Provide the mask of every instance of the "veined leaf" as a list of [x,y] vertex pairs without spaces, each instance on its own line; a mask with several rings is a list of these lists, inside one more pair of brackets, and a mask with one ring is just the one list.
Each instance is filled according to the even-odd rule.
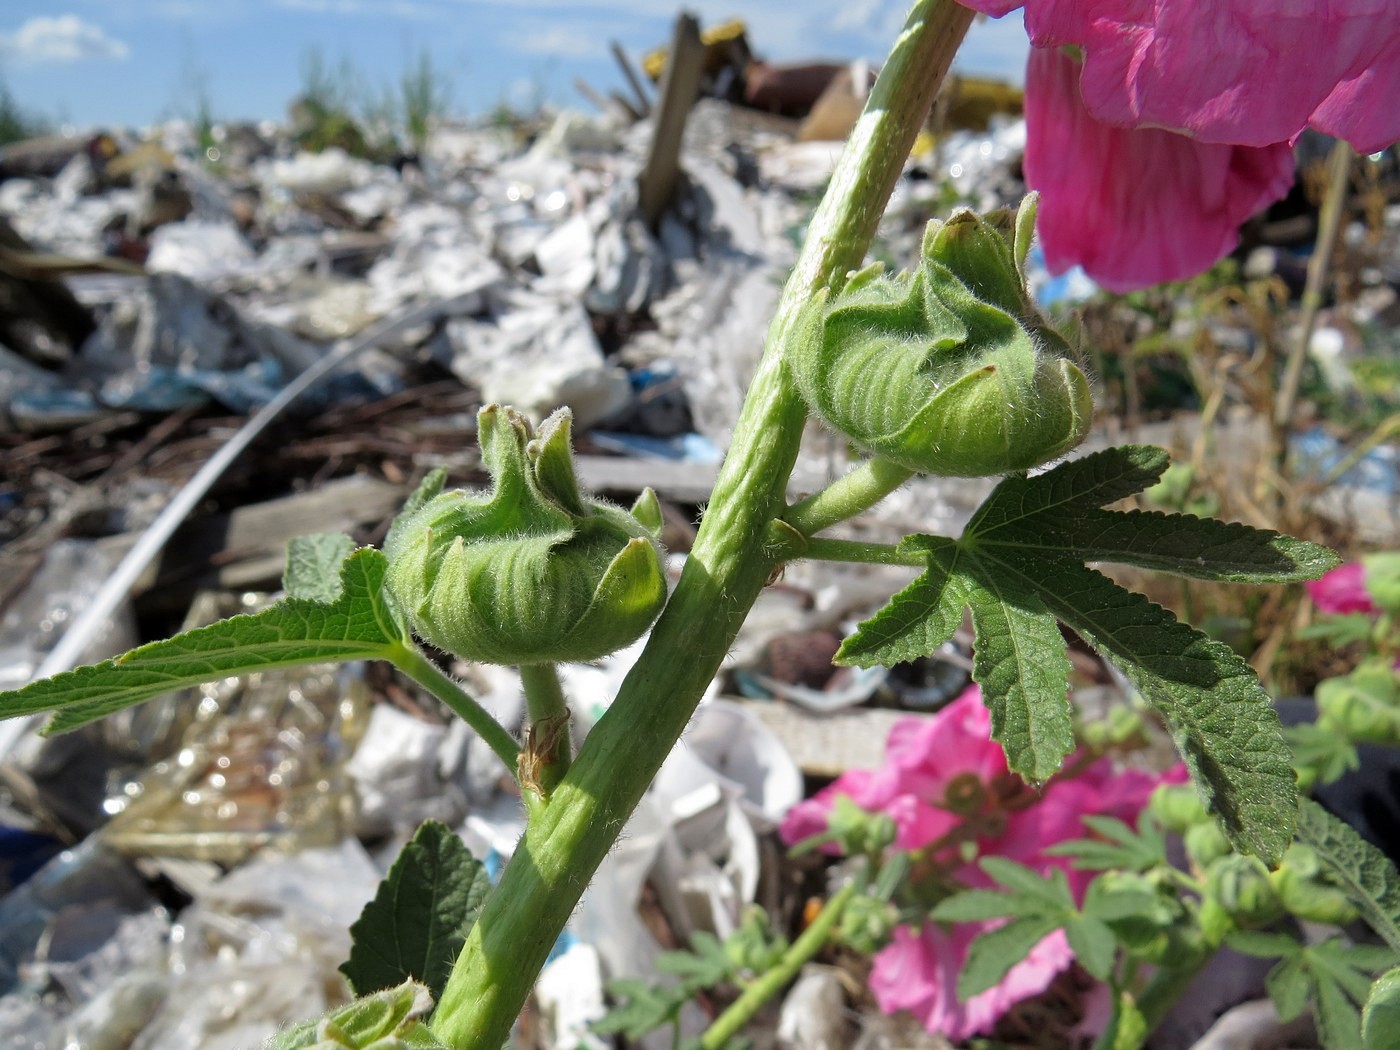
[[1305,799],[1299,804],[1298,839],[1312,847],[1322,865],[1366,920],[1394,951],[1400,952],[1400,873],[1386,855],[1361,837],[1355,830],[1312,800]]
[[928,570],[842,644],[837,661],[866,666],[929,655],[958,628],[964,606],[971,609],[977,636],[974,673],[993,718],[993,737],[1004,747],[1011,768],[1033,782],[1053,774],[1073,746],[1066,695],[1068,667],[1056,620],[1063,622],[1116,664],[1167,718],[1199,789],[1236,847],[1276,861],[1291,840],[1296,791],[1289,753],[1268,698],[1243,660],[1142,597],[1122,588],[1083,563],[1106,560],[1206,579],[1246,582],[1283,582],[1315,578],[1338,561],[1326,548],[1262,530],[1182,515],[1104,510],[1104,505],[1140,491],[1155,481],[1168,464],[1165,451],[1130,445],[1090,455],[1034,477],[1013,476],[998,484],[958,540],[931,536],[908,536],[900,549],[925,555]]
[[327,603],[305,598],[288,598],[257,614],[243,615],[143,646],[115,658],[73,670],[0,695],[0,718],[53,710],[58,711],[47,732],[64,732],[169,691],[252,671],[310,663],[389,657],[397,647],[407,644],[408,631],[381,592],[386,560],[379,551],[366,548],[347,557],[340,570],[341,596]]
[[449,827],[431,819],[423,824],[399,854],[375,894],[351,928],[352,944],[350,959],[339,968],[357,992],[365,993],[412,980],[426,985],[435,999],[440,998],[453,964],[491,886],[484,868]]
[[353,551],[355,546],[353,539],[345,533],[317,533],[292,538],[288,543],[283,578],[283,588],[289,598],[304,598],[323,603],[334,602],[342,594],[341,567]]

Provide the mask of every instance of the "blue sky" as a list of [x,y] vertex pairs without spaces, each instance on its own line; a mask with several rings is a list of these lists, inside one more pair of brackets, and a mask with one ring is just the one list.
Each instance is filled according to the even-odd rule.
[[[22,109],[74,125],[141,125],[171,116],[193,117],[203,97],[216,119],[281,118],[302,81],[307,55],[317,51],[332,68],[348,62],[371,88],[383,90],[424,51],[450,77],[453,113],[482,114],[503,101],[520,109],[541,101],[590,108],[571,86],[577,76],[604,90],[622,86],[607,44],[615,38],[634,56],[667,40],[677,5],[638,0],[315,0],[0,0],[0,74]],[[744,12],[754,50],[770,60],[882,58],[905,14],[905,0],[692,0],[686,5],[707,25]],[[976,24],[956,63],[964,72],[997,74],[1020,83],[1027,44],[1017,16]]]

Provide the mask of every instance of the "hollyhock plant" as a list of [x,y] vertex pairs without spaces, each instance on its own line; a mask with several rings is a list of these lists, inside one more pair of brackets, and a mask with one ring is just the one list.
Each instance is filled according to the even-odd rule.
[[1233,248],[1239,223],[1286,192],[1292,180],[1291,142],[1308,126],[1346,140],[1362,153],[1380,151],[1400,139],[1400,109],[1389,103],[1400,89],[1400,24],[1390,0],[1348,0],[1342,3],[1228,0],[1178,4],[1117,0],[1093,5],[1064,0],[960,0],[964,5],[996,17],[1022,6],[1033,49],[1027,72],[1027,183],[1042,193],[1040,228],[1048,265],[1056,271],[1077,263],[1107,288],[1123,291],[1199,273]]
[[[851,771],[789,812],[780,831],[790,844],[827,832],[837,798],[845,796],[866,812],[886,814],[896,826],[894,848],[915,854],[917,869],[943,889],[992,886],[976,859],[992,855],[1011,859],[1043,874],[1056,867],[1065,872],[1076,897],[1081,897],[1091,875],[1071,868],[1066,858],[1048,856],[1047,847],[1085,835],[1084,815],[1108,815],[1133,825],[1157,784],[1185,779],[1181,766],[1163,777],[1137,771],[1115,771],[1108,758],[1071,757],[1066,772],[1036,791],[1008,770],[1001,745],[990,739],[990,716],[974,685],[932,719],[901,719],[889,733],[885,765],[877,771]],[[963,923],[949,928],[926,922],[896,927],[892,943],[877,953],[870,986],[883,1011],[910,1010],[928,1030],[956,1039],[987,1031],[1015,1003],[1043,991],[1074,958],[1061,929],[1047,936],[992,989],[960,1002],[954,990],[972,939],[995,923]]]

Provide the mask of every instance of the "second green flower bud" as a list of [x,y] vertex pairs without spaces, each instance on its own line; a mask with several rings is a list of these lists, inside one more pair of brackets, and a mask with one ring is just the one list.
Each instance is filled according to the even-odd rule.
[[1028,469],[1067,453],[1087,435],[1093,412],[1089,383],[1063,339],[1042,321],[1027,291],[1022,270],[1033,227],[1035,200],[1031,196],[1022,206],[1011,238],[989,220],[964,209],[926,231],[919,267],[912,273],[889,278],[876,266],[856,274],[836,297],[811,301],[800,316],[789,359],[797,383],[813,412],[865,449],[913,471],[952,476],[990,476]]

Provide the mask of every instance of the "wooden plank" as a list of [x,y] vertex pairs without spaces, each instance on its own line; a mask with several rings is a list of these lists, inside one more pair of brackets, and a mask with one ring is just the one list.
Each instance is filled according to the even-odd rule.
[[697,19],[683,12],[678,16],[661,89],[661,95],[645,165],[639,176],[639,214],[650,229],[654,230],[674,195],[679,169],[679,156],[686,120],[698,94],[704,54]]
[[[236,589],[276,586],[281,576],[286,543],[293,537],[316,532],[345,531],[386,521],[399,509],[408,493],[408,488],[359,474],[327,483],[310,491],[246,506],[211,519],[188,523],[177,530],[157,561],[145,570],[132,589],[133,596],[157,590],[170,592],[151,598],[160,606],[171,607],[188,598],[197,585]],[[139,533],[126,533],[99,540],[114,565],[136,541]]]

